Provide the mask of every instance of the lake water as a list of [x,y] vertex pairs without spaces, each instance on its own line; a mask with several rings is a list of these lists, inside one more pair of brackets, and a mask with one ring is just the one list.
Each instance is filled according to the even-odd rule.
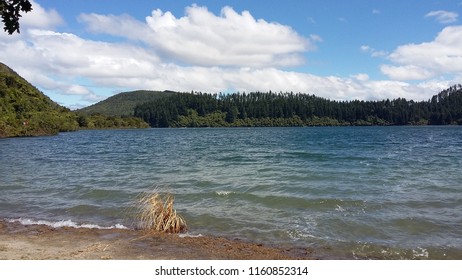
[[0,218],[36,223],[43,221],[52,225],[97,225],[101,227],[125,226],[131,228],[133,224],[129,214],[135,199],[141,192],[157,189],[174,193],[176,210],[187,219],[190,235],[214,235],[291,248],[311,248],[313,257],[325,258],[436,259],[462,259],[462,127],[321,127],[287,128],[166,129],[86,131],[64,133],[50,137],[0,139]]

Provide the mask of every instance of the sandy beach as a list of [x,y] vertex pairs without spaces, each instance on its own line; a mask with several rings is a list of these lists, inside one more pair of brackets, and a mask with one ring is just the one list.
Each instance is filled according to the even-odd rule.
[[131,230],[115,229],[93,229],[62,227],[56,228],[40,225],[23,225],[19,223],[0,221],[0,259],[5,260],[139,260],[153,260],[158,259],[167,260],[180,259],[189,260],[224,259],[272,260],[291,259],[309,259],[310,250],[300,249],[291,249],[277,248],[218,237],[183,237],[173,234],[164,234]]

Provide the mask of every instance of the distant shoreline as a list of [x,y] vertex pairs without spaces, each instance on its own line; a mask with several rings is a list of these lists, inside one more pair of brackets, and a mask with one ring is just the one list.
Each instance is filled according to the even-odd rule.
[[64,131],[53,134],[21,135],[23,136],[4,136],[0,135],[0,139],[15,138],[44,137],[42,136],[55,136],[61,133],[74,133],[80,131],[92,131],[103,130],[101,131],[109,130],[107,131],[116,130],[132,130],[155,129],[181,129],[188,128],[192,129],[203,128],[264,128],[287,128],[320,127],[462,127],[462,125],[452,124],[437,125],[427,124],[419,124],[397,125],[389,124],[391,125],[373,125],[375,124],[365,125],[339,124],[341,125],[314,125],[292,126],[212,126],[190,127],[118,127],[94,128],[82,127],[77,130],[73,131]]

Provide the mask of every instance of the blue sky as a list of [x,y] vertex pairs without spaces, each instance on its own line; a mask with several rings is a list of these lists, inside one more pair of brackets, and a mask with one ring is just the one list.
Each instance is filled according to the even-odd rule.
[[293,0],[253,1],[159,1],[137,0],[133,1],[109,0],[33,0],[33,13],[25,14],[21,22],[21,33],[13,35],[0,34],[0,61],[10,66],[57,102],[71,108],[87,106],[122,91],[141,89],[215,92],[252,91],[284,91],[302,92],[337,100],[377,100],[400,97],[423,101],[454,83],[462,83],[462,0],[431,1],[413,0],[354,0],[346,1],[322,0],[300,1]]

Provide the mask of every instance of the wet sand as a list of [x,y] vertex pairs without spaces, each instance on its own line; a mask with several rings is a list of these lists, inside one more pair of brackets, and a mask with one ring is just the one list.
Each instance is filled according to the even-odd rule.
[[99,260],[103,259],[116,260],[172,260],[177,259],[186,260],[229,259],[240,260],[244,259],[253,260],[309,259],[310,251],[306,249],[299,249],[275,248],[257,244],[217,237],[182,237],[172,234],[164,234],[141,231],[117,229],[92,229],[64,227],[60,228],[54,228],[42,225],[23,225],[19,223],[11,223],[0,220],[0,260],[7,260]]

